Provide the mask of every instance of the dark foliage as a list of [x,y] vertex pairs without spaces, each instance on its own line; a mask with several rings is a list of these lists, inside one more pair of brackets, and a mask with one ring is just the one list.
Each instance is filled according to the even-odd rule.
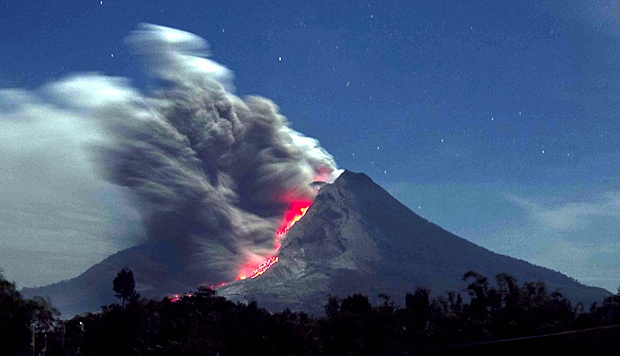
[[[126,306],[112,305],[103,307],[101,312],[81,315],[59,325],[41,323],[55,332],[48,332],[48,355],[75,354],[77,350],[84,355],[236,355],[259,354],[285,355],[322,354],[452,354],[463,351],[490,354],[502,352],[530,352],[534,350],[587,354],[617,354],[620,349],[616,341],[620,334],[620,328],[612,327],[620,323],[620,292],[587,310],[581,305],[574,306],[559,292],[549,291],[542,282],[520,284],[511,275],[499,274],[492,280],[473,272],[463,275],[468,286],[463,290],[433,299],[429,290],[420,287],[406,295],[404,307],[396,306],[387,295],[381,295],[381,304],[373,307],[366,296],[357,294],[342,299],[330,296],[325,306],[325,317],[314,317],[304,313],[287,310],[277,313],[269,313],[253,302],[246,304],[234,303],[216,294],[213,289],[202,287],[177,299],[141,300],[131,293]],[[16,315],[10,325],[21,325],[21,334],[14,336],[14,347],[8,354],[18,353],[29,348],[28,325],[36,314],[17,322],[18,309],[2,300],[2,313],[10,310]],[[3,286],[3,297],[15,293],[6,282]],[[578,332],[590,328],[596,329]]]
[[16,289],[15,284],[6,280],[0,270],[0,354],[13,355],[24,355],[31,354],[32,350],[32,337],[34,332],[35,340],[35,346],[38,350],[46,346],[41,344],[41,340],[45,340],[47,334],[55,330],[59,324],[57,317],[59,313],[56,309],[51,306],[48,300],[42,298],[36,297],[32,299],[24,299]]
[[117,275],[113,281],[113,289],[116,297],[122,300],[122,305],[125,306],[125,302],[128,301],[135,300],[139,298],[139,293],[135,291],[135,282],[134,278],[133,273],[128,267],[124,267]]

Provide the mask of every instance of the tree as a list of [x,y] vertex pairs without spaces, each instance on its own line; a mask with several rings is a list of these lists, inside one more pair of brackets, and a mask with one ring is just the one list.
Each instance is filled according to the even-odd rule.
[[371,312],[372,308],[367,296],[360,294],[354,294],[349,296],[342,300],[340,307],[341,312],[363,315]]
[[57,326],[59,313],[49,302],[49,300],[38,297],[31,299],[24,299],[21,294],[16,288],[15,283],[7,281],[0,270],[0,346],[3,354],[11,355],[16,354],[26,354],[30,348],[31,332],[31,327],[34,326],[37,332],[48,332],[53,330]]
[[122,305],[124,306],[126,301],[131,301],[139,298],[139,293],[135,291],[135,281],[133,276],[133,272],[128,268],[124,267],[117,275],[113,281],[113,289],[116,297],[122,300]]
[[327,304],[324,306],[326,316],[328,320],[331,320],[336,318],[340,310],[340,301],[337,296],[329,295]]
[[407,293],[405,299],[406,310],[410,311],[417,320],[424,323],[429,319],[431,314],[430,301],[430,290],[428,289],[417,287],[414,293],[415,294]]

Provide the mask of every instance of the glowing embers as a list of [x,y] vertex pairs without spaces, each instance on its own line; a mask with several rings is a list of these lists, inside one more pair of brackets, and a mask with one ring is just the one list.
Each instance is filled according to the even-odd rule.
[[175,303],[185,298],[190,298],[194,297],[194,294],[192,293],[187,293],[182,295],[176,294],[169,296],[168,295],[168,299],[171,303]]
[[274,247],[277,252],[281,246],[281,241],[284,236],[296,222],[300,220],[306,213],[308,209],[311,205],[313,201],[303,201],[294,201],[291,203],[291,207],[289,211],[287,211],[280,226],[276,232],[275,238]]
[[[276,254],[281,246],[281,242],[283,238],[293,225],[303,217],[312,203],[312,201],[307,201],[293,201],[291,204],[291,208],[285,214],[283,220],[275,234],[274,247]],[[253,269],[250,273],[244,272],[252,268],[246,265],[242,270],[242,273],[238,276],[237,280],[243,280],[248,278],[253,279],[263,274],[279,260],[278,256],[272,256],[265,260],[257,267]]]
[[221,287],[227,284],[226,282],[221,282],[216,285],[211,285],[209,288],[213,290],[213,289]]
[[242,275],[238,277],[239,280],[243,280],[247,278],[253,279],[261,275],[267,271],[273,265],[278,262],[279,258],[276,256],[272,256],[266,260],[261,263],[258,267],[251,272],[249,276]]
[[171,303],[173,303],[178,302],[181,298],[181,296],[177,294],[169,296],[168,297]]

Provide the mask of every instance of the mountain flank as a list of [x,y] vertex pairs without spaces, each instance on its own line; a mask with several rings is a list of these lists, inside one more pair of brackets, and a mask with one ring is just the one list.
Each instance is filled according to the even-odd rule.
[[384,292],[402,306],[406,292],[413,292],[416,287],[429,288],[434,295],[465,289],[467,283],[463,281],[464,273],[471,270],[491,278],[502,271],[514,276],[521,282],[543,281],[551,291],[558,289],[570,300],[588,305],[611,294],[602,288],[585,286],[561,273],[487,250],[449,232],[417,215],[364,174],[345,171],[334,183],[323,187],[305,217],[290,229],[280,252],[279,262],[260,278],[235,282],[223,287],[217,292],[234,300],[245,301],[255,300],[261,305],[272,310],[280,310],[287,307],[293,310],[304,310],[320,313],[328,295],[345,296],[360,292],[374,298]]
[[[231,282],[217,290],[219,294],[240,302],[257,301],[259,305],[273,311],[288,309],[320,314],[329,295],[343,297],[356,293],[362,293],[377,301],[378,294],[386,294],[403,306],[405,294],[421,287],[430,289],[434,296],[450,291],[463,291],[467,284],[463,279],[464,273],[471,270],[488,277],[504,272],[516,277],[521,282],[544,281],[550,291],[559,290],[573,302],[582,302],[587,307],[593,302],[598,302],[612,294],[601,288],[586,286],[561,273],[487,250],[449,232],[417,215],[364,174],[345,171],[334,183],[323,186],[306,215],[289,230],[279,253],[279,261],[258,278]],[[98,310],[101,305],[116,302],[112,290],[112,281],[120,269],[126,266],[133,271],[136,281],[136,288],[142,296],[156,299],[197,289],[199,285],[212,285],[220,282],[218,273],[211,271],[190,272],[184,265],[183,248],[170,243],[155,243],[151,242],[118,252],[73,279],[39,288],[27,288],[22,291],[27,298],[36,295],[47,296],[66,316]]]

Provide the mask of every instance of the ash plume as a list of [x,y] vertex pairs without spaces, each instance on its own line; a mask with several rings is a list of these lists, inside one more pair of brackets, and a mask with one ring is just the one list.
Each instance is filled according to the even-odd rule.
[[[130,85],[127,79],[84,73],[49,85],[43,90],[51,102],[37,104],[97,127],[97,133],[87,140],[88,150],[99,174],[106,180],[131,192],[131,202],[141,217],[146,239],[157,242],[170,242],[183,253],[187,273],[215,273],[220,280],[233,280],[239,267],[247,261],[260,261],[272,254],[274,233],[284,212],[294,199],[313,199],[316,192],[310,185],[314,180],[328,180],[339,172],[333,159],[316,141],[293,130],[272,101],[259,97],[239,98],[232,93],[233,72],[208,58],[208,44],[199,37],[179,30],[145,24],[129,36],[128,42],[148,65],[149,74],[163,84],[158,90],[145,94]],[[34,99],[12,102],[23,111]]]

